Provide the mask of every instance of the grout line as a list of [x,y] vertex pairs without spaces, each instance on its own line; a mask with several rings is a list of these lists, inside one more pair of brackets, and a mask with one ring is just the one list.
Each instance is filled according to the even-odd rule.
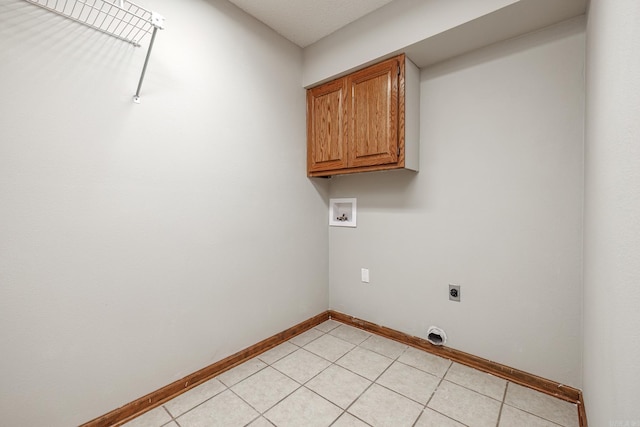
[[[297,346],[299,350],[296,350],[288,355],[278,360],[281,360],[290,355],[300,350],[305,351],[330,363],[329,365],[321,370],[313,376],[301,384],[296,380],[292,378],[285,373],[272,366],[272,364],[268,364],[268,366],[290,379],[300,386],[284,397],[265,411],[261,413],[261,417],[267,412],[297,391],[303,388],[316,395],[320,398],[326,401],[332,405],[342,410],[341,414],[330,424],[332,425],[347,411],[336,404],[323,396],[322,396],[306,386],[308,383],[334,365],[339,366],[335,364],[335,362],[331,361],[304,348],[305,347],[325,335],[330,335],[335,338],[355,346],[339,357],[336,361],[338,360],[350,352],[358,346],[351,343],[333,335],[329,334],[330,331],[326,332],[318,329],[322,334],[313,340],[307,343],[303,346],[299,346],[296,344],[291,343]],[[338,326],[330,330],[335,330]],[[241,398],[243,401],[245,400]],[[357,398],[353,401],[357,400]]]
[[[359,346],[355,344],[354,347],[349,350],[335,361],[331,361],[302,347],[299,348],[308,352],[329,362],[329,365],[304,383],[301,387],[303,387],[323,399],[342,410],[342,413],[330,424],[332,425],[346,413],[361,421],[368,426],[371,425],[352,414],[347,412],[348,408],[355,403],[373,383],[371,380],[359,374],[337,364],[336,362],[341,359]],[[347,408],[342,408],[335,403],[317,393],[313,390],[305,386],[332,366],[336,366],[362,378],[370,382],[369,386],[348,405]],[[325,332],[324,335],[330,335],[335,338],[339,339],[350,344],[354,344],[340,338]],[[332,329],[333,330],[337,329],[338,326]],[[305,346],[311,343],[312,342],[305,344]],[[335,321],[341,324],[343,323]]]
[[[338,323],[338,325],[333,327],[329,330],[325,332],[325,331],[322,332],[328,333],[336,329],[342,325],[350,326],[344,323],[334,320],[332,320],[336,323]],[[317,327],[320,325],[318,325],[313,328],[323,331]],[[331,320],[333,319],[328,319]]]
[[[408,347],[409,346],[404,345],[405,348],[403,349],[402,350],[398,356],[395,356],[395,358],[379,352],[375,350],[364,347],[361,346],[370,339],[369,338],[374,337],[373,333],[368,339],[362,342],[358,347],[362,347],[364,349],[368,350],[385,357],[392,358],[396,362],[399,358],[405,351]],[[389,341],[396,343],[398,343],[397,342],[390,340]],[[380,338],[385,338],[383,337],[377,336]],[[402,363],[404,362],[399,362]]]
[[259,413],[258,416],[247,423],[246,424],[245,423],[243,427],[248,427],[254,422],[262,417],[261,413],[260,415]]
[[449,371],[453,363],[451,363],[441,378],[437,385],[432,394],[425,405],[424,404],[424,408],[427,408],[433,397],[436,393],[438,390],[438,389],[444,380],[444,379],[446,375]]
[[[315,341],[322,336],[326,334],[326,333],[314,327],[294,337],[287,341],[301,348]],[[322,334],[315,338],[314,338],[308,342],[304,343],[302,346],[295,343],[291,341],[291,340],[301,336],[312,330],[316,330]]]
[[[360,348],[391,360],[391,363],[373,380],[367,378],[360,374],[340,365],[336,365],[371,382],[371,384],[357,397],[353,401],[345,410],[345,412],[359,399],[375,384],[407,399],[422,405],[422,404],[408,397],[377,382],[392,365],[397,362],[410,367],[410,365],[407,365],[399,361],[399,358],[407,351],[409,347],[405,345],[405,348],[394,358],[360,346],[375,334],[370,334],[370,336],[343,356],[345,356],[356,348]],[[432,374],[414,367],[411,367],[420,371],[434,376],[436,376]],[[353,416],[359,420],[365,422],[354,415],[349,412],[349,415]],[[370,425],[366,421],[365,424]]]
[[[164,409],[166,413],[170,416],[171,420],[168,422],[161,425],[161,427],[166,427],[172,425],[173,425],[173,423],[177,424],[179,427],[179,425],[176,420],[166,408],[162,405],[155,408],[154,409],[154,410],[160,408]],[[127,424],[139,418],[140,417],[136,417],[126,423]]]
[[337,416],[335,420],[332,421],[330,425],[333,425],[346,411],[346,410],[336,404],[313,390],[305,386],[300,387],[304,388],[330,404],[338,408],[342,411],[340,415]]
[[[304,350],[311,354],[317,357],[319,357],[325,361],[329,362],[329,365],[322,369],[317,373],[307,380],[302,383],[301,383],[294,379],[290,377],[292,380],[297,381],[295,382],[302,385],[300,386],[304,386],[307,384],[322,373],[326,371],[333,363],[313,353],[308,351],[309,350]],[[288,376],[286,373],[282,372],[283,375]]]
[[342,411],[340,415],[332,422],[331,423],[329,426],[330,427],[334,426],[335,424],[346,412],[344,409],[340,408]]
[[[265,366],[245,377],[231,385],[226,385],[223,381],[219,379],[219,375],[213,378],[216,379],[226,387],[229,389],[234,386],[247,379],[257,374],[263,370],[270,366],[270,365],[256,357],[249,359],[233,368],[231,369],[234,369],[247,363],[256,360],[264,364],[265,364]],[[224,372],[229,372],[232,370]]]
[[[390,368],[390,367],[394,362],[395,360],[392,359],[392,362],[376,377],[373,381],[367,378],[366,379],[371,382],[363,391],[363,392],[358,395],[345,409],[345,413],[346,412],[371,388],[374,384],[380,385],[375,382]],[[355,417],[356,416],[350,413],[349,414]],[[360,420],[360,418],[356,417],[356,418]],[[345,368],[343,369],[347,369],[347,370],[349,369]],[[348,371],[352,372],[351,370]],[[375,354],[377,354],[376,352]],[[339,364],[338,366],[340,366]],[[361,374],[360,376],[362,376]],[[398,394],[397,392],[396,394]],[[400,396],[402,396],[401,394]],[[362,419],[361,421],[363,421]],[[368,424],[367,422],[366,424]]]
[[540,415],[518,407],[508,404],[505,403],[504,405],[514,409],[518,410],[527,414],[535,417],[559,427],[567,427],[562,424],[559,424],[559,423],[548,419]]
[[[327,333],[323,335],[329,335],[333,338],[337,339],[343,342],[353,346],[353,347],[348,350],[347,351],[347,352],[340,356],[334,361],[331,360],[306,348],[311,342],[303,347],[301,348],[331,363],[335,363],[335,362],[343,357],[354,349],[359,346]],[[320,340],[321,337],[316,338]]]
[[445,370],[445,374],[441,377],[437,374],[415,366],[405,362],[399,360],[395,360],[395,362],[396,362],[403,365],[417,370],[423,373],[433,376],[437,378],[444,378],[444,377],[448,371],[448,367],[446,372]]
[[[279,401],[270,408],[264,411],[265,413],[272,408],[280,403],[289,396],[294,393],[302,387],[303,387],[317,395],[314,391],[308,388],[307,384],[320,375],[332,366],[335,366],[341,368],[370,382],[368,386],[364,388],[364,391],[360,393],[340,415],[332,424],[338,419],[346,413],[348,413],[348,409],[351,407],[375,384],[385,389],[411,401],[416,402],[415,400],[391,388],[378,383],[376,382],[389,370],[391,366],[397,362],[403,365],[405,365],[430,375],[438,377],[438,375],[423,369],[423,368],[411,365],[399,359],[408,353],[409,349],[413,349],[418,352],[427,354],[440,359],[447,360],[449,364],[442,377],[440,377],[437,385],[429,397],[425,405],[423,405],[422,413],[418,417],[418,419],[414,422],[414,426],[427,409],[433,412],[433,409],[427,407],[433,399],[435,395],[442,386],[444,381],[449,381],[459,387],[469,391],[480,395],[484,397],[488,397],[497,401],[499,400],[495,398],[477,390],[473,389],[446,378],[449,372],[450,373],[453,366],[454,360],[450,359],[451,356],[447,356],[446,354],[439,354],[432,352],[427,349],[423,348],[419,345],[421,339],[416,337],[411,337],[405,336],[406,334],[399,333],[403,339],[394,338],[389,333],[385,334],[383,330],[367,329],[367,325],[371,326],[367,322],[361,321],[358,324],[358,319],[352,318],[352,323],[337,320],[328,313],[328,320],[320,321],[320,323],[312,322],[311,319],[320,318],[321,314],[300,324],[314,324],[303,332],[293,336],[285,341],[281,341],[276,345],[270,346],[268,351],[287,342],[288,347],[287,350],[292,349],[294,350],[289,353],[285,354],[272,362],[273,363],[268,363],[260,358],[261,353],[262,354],[266,352],[263,350],[256,350],[260,354],[255,355],[249,359],[246,359],[241,362],[237,362],[237,364],[231,364],[232,368],[223,368],[223,372],[219,372],[214,376],[207,376],[206,380],[201,380],[198,385],[189,387],[190,390],[215,378],[223,387],[222,391],[216,393],[192,407],[188,409],[183,413],[175,417],[171,414],[166,405],[184,393],[184,391],[180,392],[174,392],[172,398],[168,400],[162,399],[162,404],[156,404],[156,406],[162,406],[164,410],[168,413],[171,419],[167,425],[173,425],[174,422],[179,427],[181,426],[178,420],[181,416],[197,408],[203,404],[219,396],[227,390],[231,391],[231,393],[239,398],[248,405],[253,408],[251,405],[234,392],[231,388],[257,374],[267,368],[267,366],[272,368],[281,374],[295,382],[297,386],[294,390]],[[523,382],[527,379],[526,375],[532,376],[533,380],[539,379],[531,374],[523,373],[526,378],[523,380],[520,377],[512,375],[506,375],[505,377],[503,370],[496,373],[498,368],[502,369],[504,366],[487,361],[487,363],[494,365],[487,367],[481,368],[474,367],[475,365],[471,364],[467,364],[463,361],[458,361],[454,363],[459,363],[481,373],[486,373],[499,379],[506,380],[503,393],[502,400],[500,402],[500,406],[497,423],[498,427],[502,419],[503,412],[506,407],[513,408],[538,419],[546,421],[555,426],[562,427],[558,422],[549,420],[546,416],[540,415],[510,404],[506,404],[506,397],[508,394],[510,386],[512,390],[514,386],[523,387],[531,391],[543,394],[557,400],[565,401],[573,406],[576,406],[576,400],[571,400],[570,395],[571,390],[566,391],[565,394],[552,394],[546,389],[544,384],[541,386],[537,385],[533,385]],[[303,383],[301,383],[278,370],[273,365],[290,356],[299,350],[304,350],[313,355],[326,361],[328,365]],[[370,352],[386,359],[390,359],[391,363],[375,378],[371,380],[356,372],[337,363],[357,348]],[[324,335],[329,335],[346,343],[353,347],[348,350],[334,361],[326,359],[325,357],[307,350],[305,347],[313,343]],[[219,380],[221,374],[250,361],[256,362],[264,365],[265,366],[238,381],[235,384],[228,386]],[[384,354],[378,350],[375,350],[364,347],[369,343],[376,339],[372,337],[376,337],[382,340],[379,347],[382,351],[386,351],[387,347],[383,343],[387,341],[392,342],[403,347],[397,356],[393,356],[396,352],[397,348],[391,348],[393,351],[391,356]],[[86,424],[98,423],[102,419],[106,419],[122,417],[122,413],[127,413],[128,408],[123,412],[121,407],[119,410],[115,410]],[[297,344],[291,341],[305,333],[312,335],[317,335],[316,337],[307,342],[302,345]],[[233,360],[232,358],[242,358],[242,351],[241,351],[198,372],[193,374],[190,376],[184,378],[188,378],[201,372],[205,372],[207,368],[210,372],[216,372],[211,370],[213,366],[225,361],[228,359]],[[367,336],[357,344],[346,339],[344,337],[353,339],[357,337],[356,341],[360,340],[361,335],[354,333],[352,337],[349,332],[350,332],[352,328],[364,332]],[[163,391],[176,388],[178,381],[160,389],[153,393],[163,396],[167,394],[161,394]],[[142,398],[130,403],[130,405],[136,404],[140,404],[140,401],[148,407],[153,407],[149,398],[149,404]],[[580,409],[583,408],[584,403],[578,401],[577,404],[578,420],[582,419]],[[328,330],[318,329],[326,322],[331,322],[330,324],[323,327],[323,328]],[[148,411],[148,410],[140,414],[133,414],[138,418]],[[415,345],[406,343],[413,342],[412,339],[419,343]],[[437,411],[434,411],[439,414],[450,419],[453,419]],[[268,339],[272,341],[278,337],[274,335],[274,336]],[[344,332],[344,336],[338,336],[338,332]],[[333,404],[330,400],[319,395],[322,398],[329,401]],[[252,348],[257,347],[259,343],[251,347]],[[352,414],[348,415],[360,419]],[[453,357],[462,357],[454,354]],[[357,363],[353,368],[358,368]],[[540,379],[544,382],[549,380]],[[463,356],[467,354],[460,352]],[[510,380],[511,376],[515,379]],[[478,358],[481,362],[484,360]],[[128,421],[131,421],[136,418],[133,418]],[[197,379],[201,377],[193,377]],[[363,419],[362,422],[366,423]],[[395,332],[392,329],[391,332]],[[474,360],[473,356],[470,356]],[[267,420],[271,425],[271,422]]]
[[[337,362],[338,361],[343,358],[341,356],[341,358],[337,360],[336,362],[332,363],[334,365],[338,368],[343,369],[353,374],[370,382],[374,382],[368,378],[364,377],[363,375],[341,365],[337,364]],[[345,355],[345,357],[347,353],[348,354],[347,352]]]
[[462,423],[462,422],[451,417],[438,411],[428,407],[428,405],[431,401],[435,395],[443,381],[445,381],[446,376],[453,365],[453,361],[450,360],[451,363],[441,378],[438,384],[431,395],[427,402],[424,406],[422,413],[427,409],[431,410],[457,423],[467,426],[467,424]]
[[373,386],[374,382],[371,382],[356,398],[344,409],[346,413],[364,394],[368,391],[366,390],[368,390]]
[[[293,351],[270,363],[265,362],[258,355],[242,363],[259,362],[266,365],[232,385],[228,386],[218,379],[220,383],[224,386],[223,390],[206,399],[175,418],[164,405],[172,400],[170,400],[161,406],[171,417],[169,424],[173,422],[180,427],[177,418],[191,411],[228,390],[235,396],[260,414],[248,424],[248,425],[263,417],[270,425],[274,424],[263,415],[269,411],[293,394],[304,388],[334,406],[340,409],[341,413],[330,423],[331,427],[346,414],[359,420],[368,426],[370,424],[347,411],[375,385],[422,406],[422,410],[411,426],[415,427],[427,409],[463,425],[463,423],[428,407],[436,393],[446,379],[455,362],[439,355],[434,355],[424,350],[417,348],[415,350],[431,355],[440,359],[447,360],[449,364],[442,377],[399,360],[412,347],[402,343],[405,347],[395,358],[361,346],[374,336],[389,340],[389,338],[368,332],[369,336],[358,344],[346,340],[330,333],[342,325],[351,326],[330,318],[338,325],[325,332],[315,327],[310,329],[316,329],[320,335],[301,346],[288,340],[282,343],[286,342],[296,347]],[[294,389],[264,411],[260,411],[235,392],[232,388],[262,371],[264,371],[268,366],[292,381],[297,385]],[[368,386],[344,409],[329,399],[321,395],[308,387],[309,383],[327,370],[333,366],[341,368],[370,382]],[[381,378],[396,362],[414,369],[439,379],[438,383],[424,405],[417,401],[387,386],[377,383]],[[302,383],[277,369],[273,365],[297,352],[302,350],[327,362],[327,366]],[[371,352],[376,355],[392,361],[372,380],[336,363],[358,348]],[[319,339],[326,334],[354,346],[334,361],[328,359],[305,348],[308,345]],[[496,427],[500,425],[503,410],[505,406],[514,407],[505,403],[510,381],[506,380],[500,405]],[[497,402],[499,400],[453,381],[449,382],[467,390],[492,399]],[[520,408],[516,408],[539,419],[547,421],[558,427],[562,425]],[[470,368],[480,372],[484,372],[474,368]]]
[[507,382],[505,385],[505,386],[502,399],[500,408],[497,421],[496,423],[496,427],[499,427],[503,409],[504,408],[504,404],[506,397],[507,389],[509,384],[508,380]]
[[463,352],[446,346],[442,352],[429,343],[425,339],[382,326],[330,309],[328,314],[330,319],[339,318],[341,321],[375,335],[383,337],[404,344],[421,351],[440,357],[451,360],[481,372],[485,372],[508,381],[572,404],[578,404],[580,399],[580,391],[574,387],[568,386],[522,371]]
[[[323,369],[311,378],[303,383],[302,383],[276,368],[273,364],[268,364],[264,369],[269,367],[294,382],[298,386],[292,391],[285,396],[274,404],[265,410],[266,411],[261,412],[256,408],[248,402],[234,392],[237,396],[251,406],[255,410],[260,413],[261,416],[276,406],[288,397],[297,391],[314,378],[318,375],[326,370],[330,365]],[[287,355],[278,360],[278,361],[283,359],[301,350],[305,351],[313,355],[315,355],[302,347],[299,347],[298,349]],[[238,384],[246,379],[246,378],[241,381],[236,384]],[[278,362],[276,361],[274,364]]]
[[[277,402],[262,412],[255,408],[248,402],[245,401],[242,397],[237,396],[244,401],[263,416],[267,412],[279,404],[284,400],[302,388],[304,388],[316,394],[313,390],[308,389],[305,385],[306,384],[319,375],[331,366],[332,362],[327,366],[302,384],[297,380],[282,372],[272,365],[285,358],[301,350],[308,352],[310,354],[321,357],[293,343],[291,343],[299,348],[284,356],[271,364],[266,365],[289,379],[298,385],[291,393],[289,393]],[[305,346],[318,339],[327,333],[320,331],[323,334],[306,344]],[[334,406],[338,407],[335,403],[331,402],[318,394],[318,396],[326,400]],[[321,358],[325,361],[327,359]],[[268,419],[266,420],[272,424]],[[239,382],[245,381],[243,380]]]
[[[548,422],[561,427],[566,427],[559,423],[560,422],[553,421],[539,414],[531,412],[529,410],[522,408],[516,406],[505,402],[505,405],[511,407]],[[567,403],[572,405],[576,405],[576,413],[578,404],[570,402],[565,401],[562,399],[558,399],[551,396],[545,394],[539,391],[531,389],[525,386],[520,385],[509,381],[508,384],[514,384],[520,387],[526,388],[528,390],[533,392],[542,394],[543,396],[559,400]],[[578,418],[578,423],[580,423],[579,417],[580,416],[576,414]],[[506,399],[506,391],[505,393],[505,401]]]
[[[322,369],[316,374],[311,377],[311,378],[301,383],[299,380],[295,379],[286,373],[282,371],[277,368],[272,366],[272,368],[281,374],[290,379],[300,386],[304,386],[306,384],[321,373],[325,371],[331,364],[328,365],[328,366]],[[311,354],[315,356],[313,353],[309,352]]]
[[[375,383],[382,387],[386,389],[402,396],[422,406],[424,411],[425,404],[419,401],[418,401],[411,397],[406,395],[399,391],[393,389],[383,384],[377,382],[385,372],[389,369],[395,364],[397,363],[404,366],[408,367],[408,368],[417,370],[424,374],[428,375],[437,379],[440,379],[437,375],[427,372],[410,365],[403,363],[398,360],[394,360],[389,366],[375,381]],[[437,388],[437,385],[432,393],[433,394]],[[427,401],[427,402],[431,399],[431,395]],[[438,385],[441,383],[438,381]]]
[[347,409],[343,409],[342,412],[329,426],[330,427],[334,426],[335,424],[339,420],[346,414],[358,420],[364,424],[369,427],[371,427],[371,425],[355,415],[351,413],[347,412]]
[[[172,421],[175,421],[176,416],[175,418],[171,413],[164,405],[164,404],[160,406],[164,409],[164,410],[171,418]],[[165,403],[167,403],[166,401]]]
[[[502,400],[497,399],[484,393],[466,386],[462,384],[460,384],[450,379],[446,379],[446,381],[457,386],[465,389],[469,391],[491,399],[497,402],[502,402],[504,399],[504,394]],[[509,382],[505,380],[507,383]]]
[[275,347],[274,348],[275,348],[285,343],[288,343],[298,348],[282,356],[270,363],[266,361],[259,357],[266,353],[272,350],[273,348],[269,350],[268,351],[257,356],[254,358],[257,358],[266,364],[270,366],[275,363],[283,359],[296,351],[301,347],[294,345],[296,344],[289,343],[289,341],[286,341],[281,344]]
[[[424,413],[425,409],[432,409],[428,407],[431,400],[438,390],[438,388],[442,382],[449,372],[449,370],[453,366],[453,362],[449,359],[449,365],[444,373],[438,382],[438,383],[424,405],[422,405],[422,411],[418,417],[414,422],[412,427],[415,427],[416,424],[420,419]],[[429,373],[437,378],[438,378],[438,376],[433,374]],[[422,369],[416,368],[423,372],[427,372],[426,371],[422,371]],[[405,351],[409,349],[409,347],[408,346],[405,350]],[[398,361],[400,363],[404,363],[399,360],[398,360]],[[398,355],[398,359],[401,357],[399,356]],[[454,420],[454,421],[459,422],[459,421]],[[406,366],[410,366],[412,365],[408,365]]]
[[418,416],[411,426],[411,427],[415,427],[418,422],[424,413],[424,408],[423,408]]
[[351,413],[347,412],[346,408],[341,415],[332,423],[331,423],[329,427],[334,426],[337,421],[343,416],[346,414],[356,419],[364,424],[368,427],[371,427],[371,425],[355,415]]
[[[225,388],[226,389],[209,397],[182,413],[176,416],[175,419],[172,415],[172,419],[177,422],[177,418],[181,417],[189,412],[190,412],[200,406],[212,399],[220,395],[226,391],[229,390],[230,392],[230,388],[226,387],[227,386],[222,383]],[[162,407],[171,415],[170,411],[166,408],[165,408],[163,403]],[[169,402],[170,402],[176,398],[166,401],[165,404]]]
[[[259,414],[257,418],[256,419],[261,417],[262,416],[267,412],[284,400],[291,395],[301,388],[303,386],[298,386],[300,387],[297,387],[289,393],[287,394],[282,398],[262,412],[257,408],[256,408],[250,403],[241,396],[234,391],[230,389],[229,390],[236,396],[248,405],[253,409]],[[300,384],[296,382],[297,386],[298,385]],[[255,419],[251,421],[251,422],[255,421]]]

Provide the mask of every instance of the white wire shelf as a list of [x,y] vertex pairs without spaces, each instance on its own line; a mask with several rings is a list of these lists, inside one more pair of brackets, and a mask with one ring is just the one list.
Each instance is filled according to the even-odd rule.
[[133,98],[134,102],[140,103],[140,92],[147,68],[157,31],[164,28],[164,19],[160,14],[148,10],[129,1],[123,0],[24,0],[41,7],[116,38],[138,46],[146,35],[151,35],[143,68],[136,92]]
[[53,12],[139,47],[144,37],[152,33],[154,27],[163,28],[163,17],[131,2],[123,0],[24,0]]

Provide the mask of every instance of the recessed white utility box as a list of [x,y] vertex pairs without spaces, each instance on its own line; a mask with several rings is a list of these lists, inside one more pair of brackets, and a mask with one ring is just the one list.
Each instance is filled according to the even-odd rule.
[[329,218],[329,226],[352,227],[356,227],[357,212],[356,214],[357,204],[356,198],[341,198],[337,199],[330,199]]

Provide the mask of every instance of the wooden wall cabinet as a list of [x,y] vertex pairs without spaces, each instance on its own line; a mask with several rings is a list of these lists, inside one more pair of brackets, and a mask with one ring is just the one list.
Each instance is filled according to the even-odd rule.
[[323,176],[402,168],[417,171],[419,158],[419,69],[404,55],[400,55],[308,90],[307,95],[307,176]]

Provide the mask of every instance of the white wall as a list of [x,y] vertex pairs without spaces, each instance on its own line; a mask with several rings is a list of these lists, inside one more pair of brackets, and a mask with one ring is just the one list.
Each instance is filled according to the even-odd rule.
[[305,94],[301,84],[302,51],[223,0],[145,1],[167,17],[166,29],[158,34],[139,106],[131,102],[146,52],[48,13],[21,0],[3,0],[0,4],[0,331],[2,343],[0,370],[0,424],[16,426],[71,426],[90,420],[327,309],[328,305],[328,274],[325,182],[310,182],[305,175]]
[[384,56],[404,49],[409,45],[419,42],[486,15],[522,0],[459,0],[455,1],[441,0],[395,0],[329,35],[304,49],[303,86],[310,86],[336,75],[343,73]]
[[[329,235],[330,255],[330,308],[425,338],[429,325],[441,326],[448,334],[451,347],[573,386],[581,386],[581,306],[583,170],[584,42],[584,19],[576,19],[518,39],[503,42],[421,71],[421,171],[417,174],[401,171],[337,177],[331,178],[330,197],[358,197],[358,228],[331,228]],[[448,283],[462,285],[462,303],[448,302]],[[370,268],[371,285],[360,283],[361,267]]]
[[592,426],[640,425],[640,408],[637,403],[640,392],[640,287],[640,144],[640,55],[640,3],[634,0],[591,0],[587,30],[585,190],[584,303],[584,390],[588,419]]

